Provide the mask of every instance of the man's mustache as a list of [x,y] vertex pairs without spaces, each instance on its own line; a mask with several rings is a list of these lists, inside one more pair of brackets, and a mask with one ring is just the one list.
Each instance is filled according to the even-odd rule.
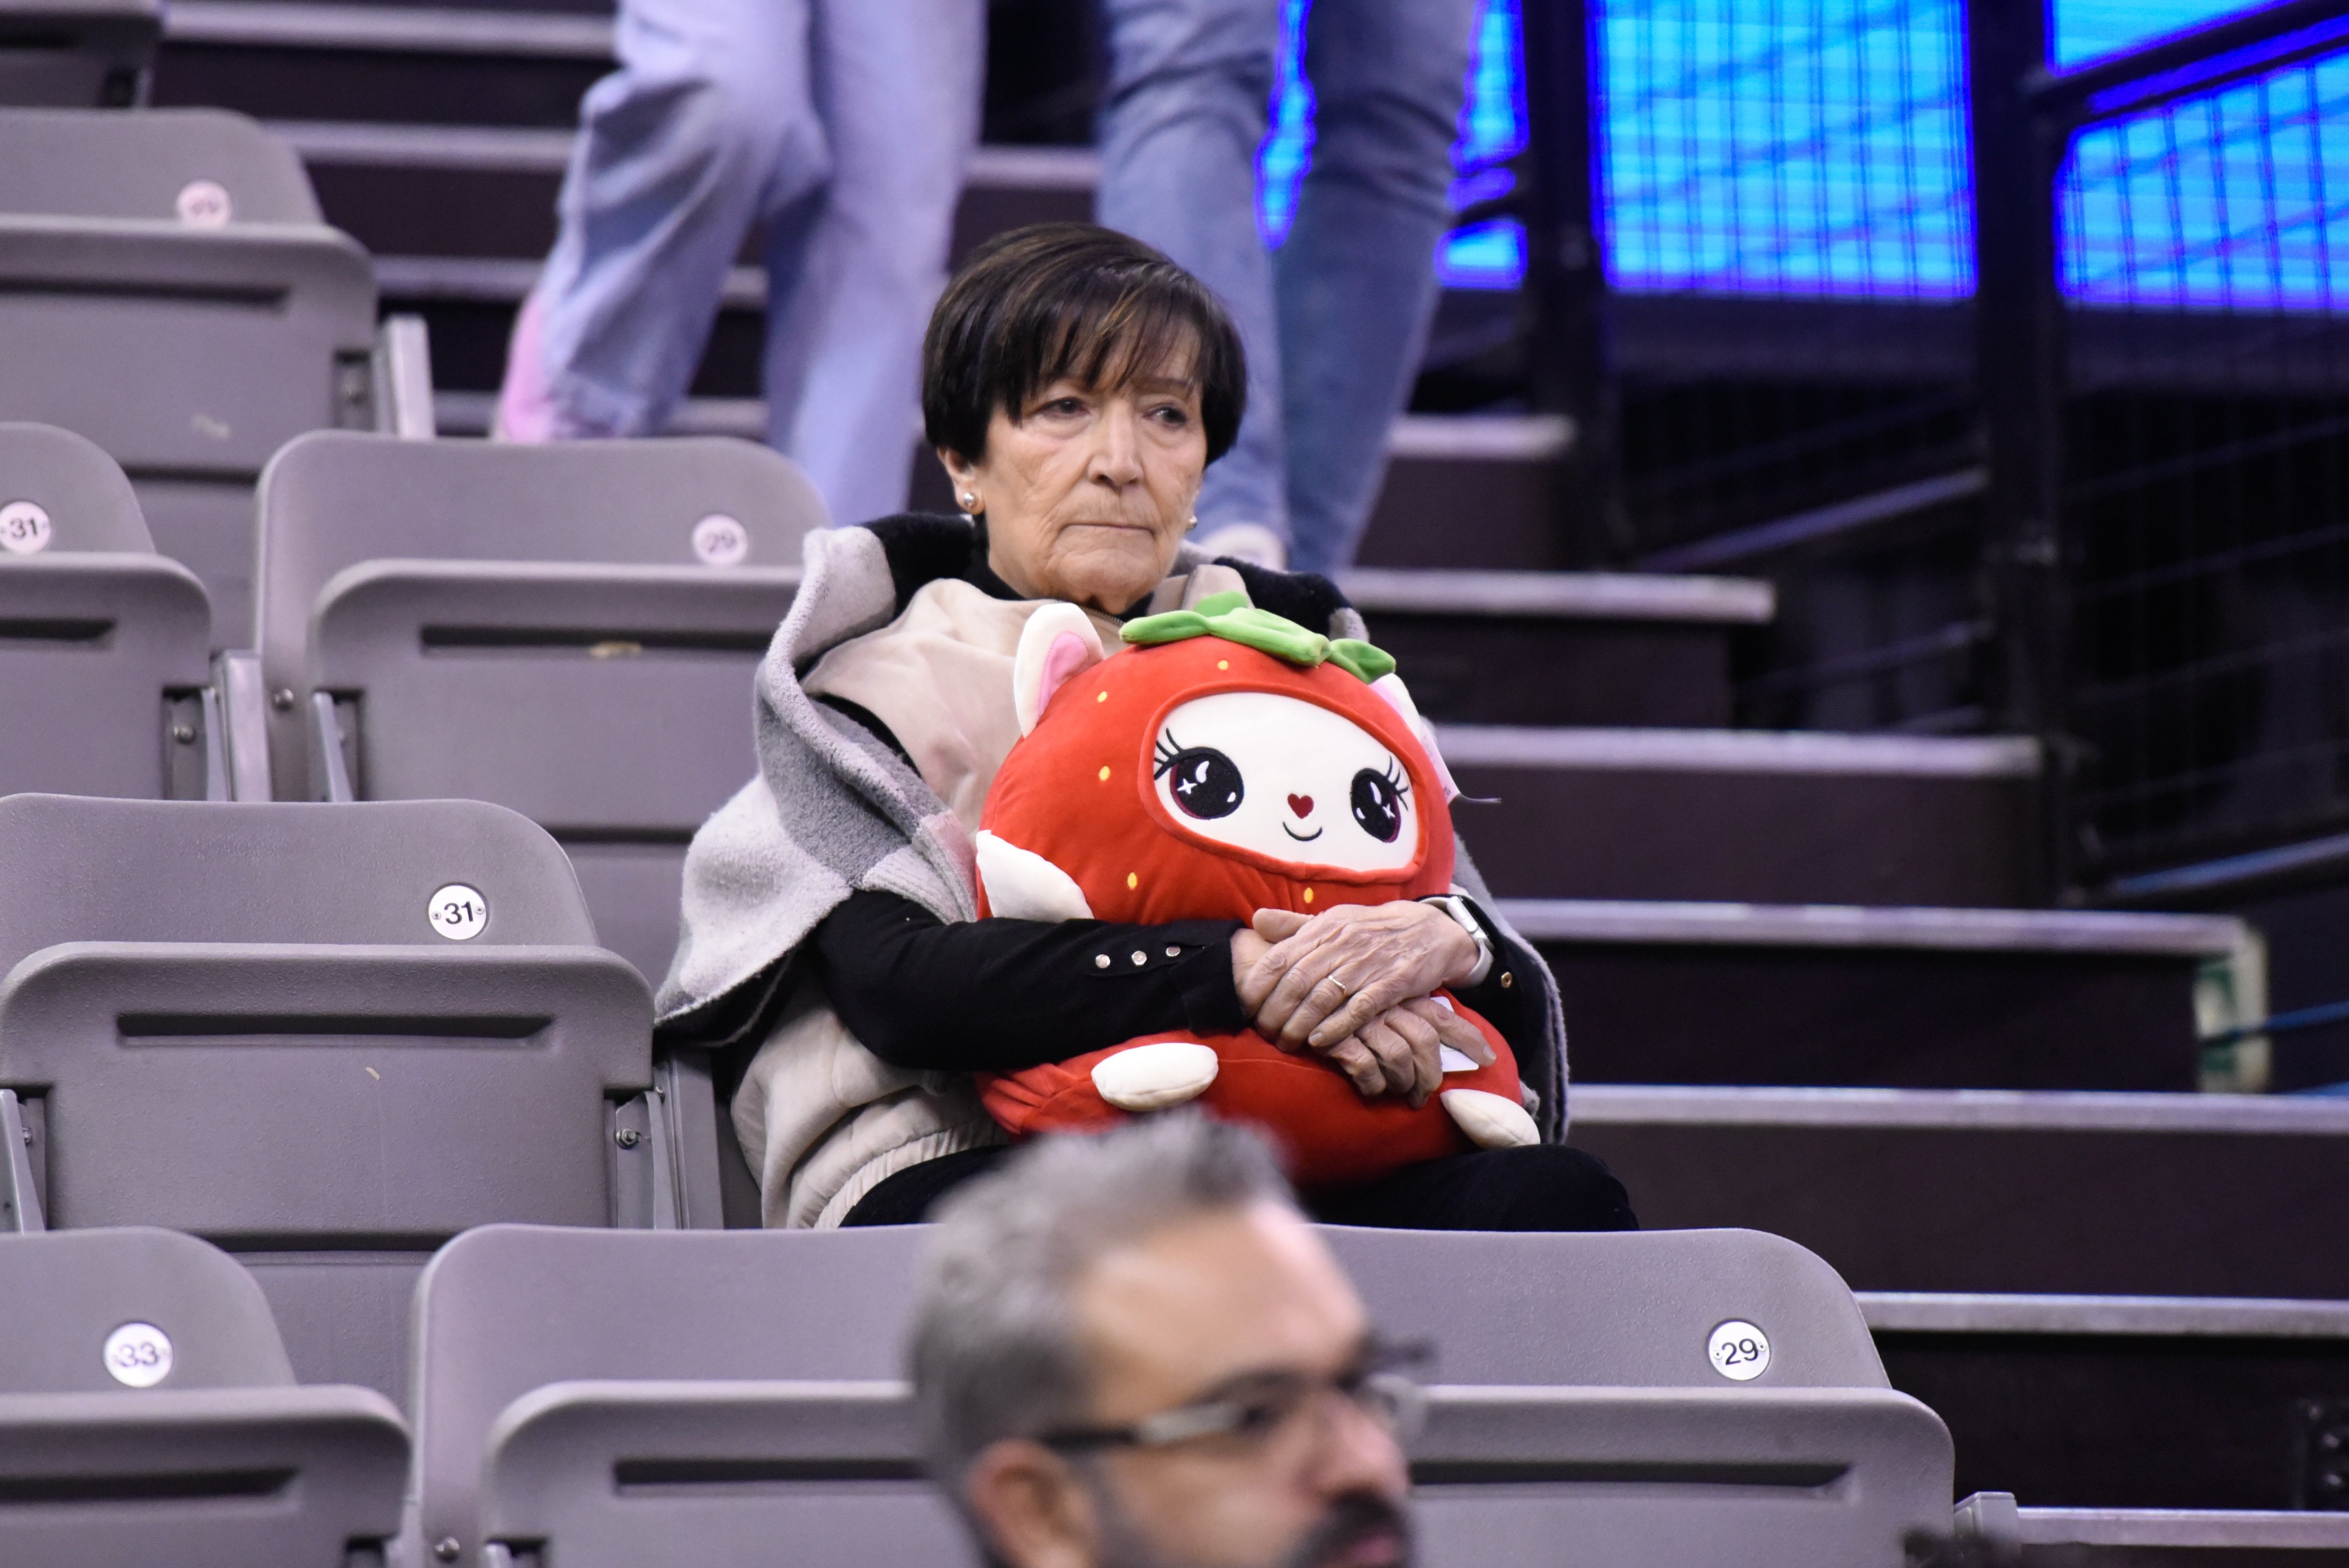
[[1289,1555],[1284,1568],[1322,1568],[1340,1561],[1356,1546],[1371,1537],[1392,1534],[1401,1544],[1396,1568],[1408,1568],[1413,1560],[1413,1544],[1409,1517],[1396,1502],[1375,1491],[1361,1491],[1340,1495],[1324,1517]]

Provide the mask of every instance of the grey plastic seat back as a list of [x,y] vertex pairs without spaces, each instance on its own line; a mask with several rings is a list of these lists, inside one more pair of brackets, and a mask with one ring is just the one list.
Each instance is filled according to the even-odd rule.
[[[429,1265],[417,1295],[415,1400],[423,1530],[429,1542],[455,1538],[469,1555],[482,1543],[475,1490],[491,1429],[512,1402],[544,1385],[584,1379],[890,1379],[900,1376],[921,1227],[839,1231],[603,1233],[497,1225],[458,1237]],[[1740,1231],[1541,1236],[1326,1230],[1385,1332],[1433,1339],[1444,1382],[1626,1385],[1747,1393],[1822,1388],[1884,1389],[1885,1378],[1850,1294],[1824,1262],[1782,1239]],[[1760,1377],[1735,1383],[1713,1370],[1702,1349],[1713,1326],[1744,1314],[1768,1326],[1774,1357]],[[1701,1323],[1694,1356],[1682,1344],[1692,1323]]]
[[143,101],[161,22],[162,0],[0,0],[0,105],[52,105],[70,108],[119,109]]
[[1889,1389],[1736,1388],[1456,1387],[1435,1390],[1426,1428],[1412,1444],[1422,1561],[1435,1568],[1537,1562],[1588,1568],[1901,1568],[1905,1537],[1949,1531],[1954,1470],[1951,1439],[1937,1415],[1912,1398]]
[[[1584,1568],[1899,1568],[1910,1532],[1948,1530],[1954,1458],[1946,1428],[1924,1405],[1889,1389],[1454,1387],[1433,1389],[1427,1428],[1411,1443],[1421,1561],[1437,1568],[1539,1563]],[[923,1482],[917,1425],[903,1384],[737,1381],[572,1381],[538,1388],[507,1408],[491,1435],[482,1481],[489,1558],[611,1568],[653,1560],[682,1564],[928,1564],[978,1560],[950,1508]]]
[[21,795],[0,804],[0,1088],[23,1097],[34,1197],[52,1229],[157,1222],[204,1235],[249,1255],[269,1293],[305,1377],[401,1387],[407,1294],[429,1249],[469,1226],[503,1219],[587,1225],[645,1222],[658,1154],[639,1097],[650,1085],[650,998],[640,975],[598,947],[562,851],[533,825],[500,807],[467,801],[316,806],[142,802]]
[[0,1235],[0,1318],[9,1328],[0,1338],[0,1394],[105,1392],[126,1387],[107,1367],[106,1341],[121,1324],[144,1323],[160,1330],[171,1346],[168,1376],[156,1385],[177,1389],[290,1386],[295,1378],[264,1295],[251,1275],[227,1253],[187,1234],[149,1226],[64,1233]]
[[216,739],[201,692],[209,676],[210,604],[202,586],[185,568],[155,554],[129,483],[117,465],[91,442],[51,426],[0,423],[0,793],[39,790],[142,798],[205,796],[212,783],[207,764]]
[[[320,224],[324,220],[306,173],[295,152],[248,116],[216,108],[151,109],[122,114],[17,108],[0,112],[0,213],[171,222],[201,230],[232,223]],[[0,0],[0,42],[5,39],[12,17],[29,15]],[[70,8],[57,0],[44,0],[51,12]],[[89,5],[93,15],[116,7]]]
[[[94,439],[130,475],[158,551],[191,569],[212,598],[215,634],[228,646],[246,644],[252,617],[253,488],[269,456],[292,437],[313,428],[377,428],[375,287],[371,262],[354,240],[314,222],[232,222],[213,228],[185,223],[168,208],[152,218],[0,211],[0,418],[55,424]],[[119,155],[120,126],[147,117],[0,113],[0,168],[14,168],[32,154],[52,159],[60,124],[100,150]]]
[[263,1293],[236,1261],[202,1242],[172,1232],[137,1228],[0,1238],[0,1485],[10,1505],[0,1511],[0,1562],[87,1568],[166,1562],[198,1568],[242,1568],[258,1563],[333,1568],[375,1559],[398,1526],[409,1443],[397,1411],[379,1395],[361,1387],[295,1387]]
[[313,746],[314,691],[335,696],[357,799],[480,798],[513,807],[551,830],[573,853],[604,941],[657,980],[674,950],[682,846],[697,826],[754,774],[750,677],[796,588],[802,536],[826,520],[820,496],[793,464],[764,447],[720,438],[568,443],[537,449],[472,441],[387,442],[330,432],[298,439],[272,461],[260,490],[261,647],[264,685],[294,698],[271,713],[272,776],[280,799],[326,799],[323,748]]
[[[1887,1387],[1889,1384],[1859,1306],[1837,1273],[1815,1253],[1783,1238],[1757,1231],[1724,1229],[1583,1234],[1419,1232],[1333,1227],[1324,1232],[1386,1334],[1427,1341],[1440,1351],[1433,1376],[1442,1382],[1717,1387]],[[1732,1379],[1746,1364],[1716,1361],[1713,1332],[1727,1322],[1754,1325],[1769,1348],[1757,1374]]]

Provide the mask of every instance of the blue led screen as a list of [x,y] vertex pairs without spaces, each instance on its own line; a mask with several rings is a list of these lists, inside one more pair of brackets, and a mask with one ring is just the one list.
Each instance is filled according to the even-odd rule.
[[[1919,298],[1959,297],[1971,291],[1971,214],[1967,164],[1961,0],[1599,0],[1600,188],[1610,281],[1621,290]],[[2078,139],[2064,186],[2064,285],[2084,302],[2340,308],[2344,303],[2328,264],[2349,196],[2349,55],[2296,67],[2131,120],[2095,127]],[[1455,206],[1505,192],[1526,137],[1516,0],[1485,0],[1455,158]],[[2060,67],[2128,49],[2245,8],[2211,0],[2058,0],[2052,50]],[[1311,88],[1296,47],[1307,0],[1284,0],[1286,51],[1263,167],[1263,226],[1269,243],[1283,235],[1311,146]],[[1438,273],[1454,287],[1513,288],[1523,275],[1524,235],[1506,221],[1454,232],[1437,257]]]

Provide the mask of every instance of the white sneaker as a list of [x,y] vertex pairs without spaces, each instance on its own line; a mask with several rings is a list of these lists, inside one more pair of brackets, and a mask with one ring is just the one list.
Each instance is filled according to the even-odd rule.
[[1287,545],[1272,530],[1259,523],[1240,522],[1222,525],[1198,534],[1194,542],[1211,558],[1229,558],[1273,570],[1287,570]]

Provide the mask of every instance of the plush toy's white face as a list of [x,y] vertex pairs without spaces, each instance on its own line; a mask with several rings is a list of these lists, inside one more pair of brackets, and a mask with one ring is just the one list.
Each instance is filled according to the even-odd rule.
[[1333,711],[1290,696],[1261,692],[1226,692],[1194,699],[1173,709],[1155,739],[1154,769],[1156,789],[1175,824],[1203,840],[1252,851],[1285,862],[1323,865],[1356,872],[1402,870],[1420,853],[1420,820],[1414,789],[1401,760],[1370,732]]

